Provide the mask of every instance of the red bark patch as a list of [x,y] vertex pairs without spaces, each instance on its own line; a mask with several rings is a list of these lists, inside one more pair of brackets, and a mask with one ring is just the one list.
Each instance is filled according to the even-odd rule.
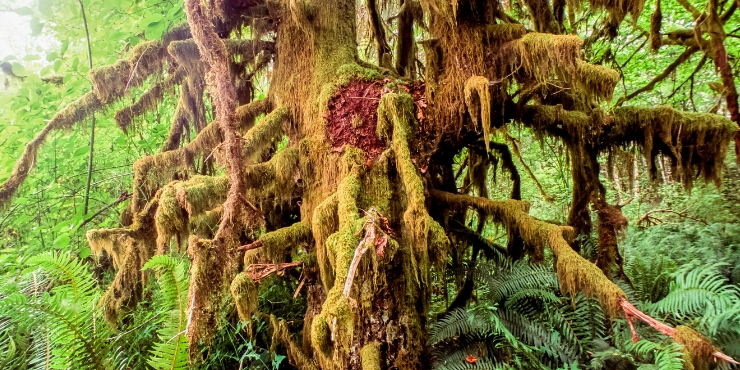
[[355,146],[363,150],[369,159],[373,159],[380,155],[386,147],[386,143],[378,138],[376,133],[377,121],[377,112],[383,88],[383,81],[368,82],[360,81],[354,81],[340,89],[328,104],[329,112],[325,117],[328,121],[327,135],[335,150],[340,152],[345,144]]

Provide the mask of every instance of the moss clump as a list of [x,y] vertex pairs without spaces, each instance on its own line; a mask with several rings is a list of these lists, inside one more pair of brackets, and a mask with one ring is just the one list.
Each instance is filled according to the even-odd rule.
[[360,355],[362,366],[362,370],[381,370],[380,363],[380,343],[375,341],[364,345],[360,351]]
[[288,254],[292,251],[303,245],[307,245],[311,240],[311,231],[307,224],[302,222],[297,222],[290,226],[279,229],[275,231],[264,233],[258,238],[257,242],[261,244],[261,249],[252,251],[245,252],[244,264],[248,265],[253,263],[257,263],[256,259],[262,260],[264,258],[271,263],[282,263]]
[[603,66],[591,64],[579,59],[576,64],[577,68],[577,84],[587,97],[594,97],[598,100],[611,100],[615,87],[620,78],[620,74],[615,70]]
[[258,311],[258,289],[257,285],[246,273],[242,272],[237,275],[232,282],[230,287],[230,291],[235,304],[240,321],[244,323],[248,323],[247,328],[249,337],[253,336],[251,323],[252,315]]
[[687,359],[687,364],[692,365],[694,370],[708,370],[713,362],[713,355],[716,350],[712,343],[708,339],[698,332],[691,328],[686,326],[680,325],[675,328],[675,333],[673,337],[674,341],[683,345],[683,350]]
[[477,129],[479,118],[483,131],[483,136],[487,153],[490,149],[489,145],[490,139],[491,117],[491,94],[489,88],[489,83],[488,79],[482,76],[473,76],[466,81],[464,91],[465,97],[465,101],[469,113],[474,124]]

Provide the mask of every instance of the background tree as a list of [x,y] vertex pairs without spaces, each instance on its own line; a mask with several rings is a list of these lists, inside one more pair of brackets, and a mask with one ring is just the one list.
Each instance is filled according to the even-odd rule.
[[[627,149],[639,149],[651,178],[668,177],[690,189],[700,176],[719,185],[724,157],[737,130],[737,101],[725,27],[738,3],[709,1],[703,11],[680,1],[693,29],[661,32],[662,12],[679,6],[657,3],[644,38],[654,50],[675,45],[686,48],[659,76],[608,106],[620,76],[622,51],[612,51],[626,17],[638,29],[644,2],[572,2],[532,0],[507,5],[483,1],[410,1],[357,4],[351,1],[185,1],[186,24],[167,26],[183,16],[177,7],[157,19],[146,19],[145,43],[129,40],[119,61],[88,71],[93,88],[59,110],[26,146],[0,190],[0,201],[8,205],[34,165],[40,146],[59,129],[70,129],[99,111],[114,110],[113,119],[125,135],[143,137],[151,130],[160,130],[161,151],[151,147],[133,163],[133,186],[107,208],[131,199],[116,228],[91,229],[86,234],[92,253],[106,253],[117,271],[100,300],[106,320],[113,327],[130,325],[126,318],[146,297],[150,268],[173,276],[158,279],[169,300],[160,306],[172,315],[160,335],[175,335],[158,348],[150,366],[181,363],[181,349],[166,344],[187,345],[192,365],[204,361],[202,349],[213,345],[235,308],[247,336],[255,336],[254,321],[269,323],[271,352],[284,350],[290,363],[299,368],[422,368],[430,366],[426,342],[435,345],[451,338],[438,332],[427,338],[434,313],[449,313],[443,324],[462,318],[475,290],[474,270],[481,253],[491,260],[496,253],[535,264],[553,261],[561,292],[575,301],[594,296],[608,318],[644,321],[683,346],[685,363],[702,368],[715,361],[734,361],[693,328],[666,326],[637,310],[619,281],[630,280],[617,245],[617,233],[628,224],[619,204],[611,205],[601,174],[603,160],[614,179],[614,158]],[[530,204],[522,200],[521,177],[513,158],[523,160],[514,131],[525,127],[532,135],[526,138],[562,143],[570,169],[571,196],[566,226],[530,216]],[[706,59],[712,59],[722,79],[719,102],[711,113],[683,112],[667,105],[647,108],[622,104],[654,88],[698,52],[704,55],[685,83],[692,89]],[[259,298],[264,280],[274,273],[298,279],[297,293],[306,296],[302,328],[265,311]],[[491,353],[500,363],[527,364],[541,361],[496,320],[534,320],[516,309],[523,297],[515,297],[510,311],[502,311],[485,329],[508,340],[510,350]],[[510,179],[509,199],[493,200],[488,189],[499,163]],[[554,316],[538,319],[552,326],[570,322],[553,292],[543,290],[536,295],[556,298],[544,305]],[[506,247],[493,245],[482,236],[489,221],[506,229]],[[176,260],[149,260],[155,255],[186,252],[190,261],[189,284]],[[442,309],[432,306],[440,288],[447,297],[447,274],[457,285],[453,299]],[[75,219],[61,226],[78,230],[99,216],[75,209]],[[169,130],[164,123],[151,128],[151,116],[168,105]],[[371,35],[376,50],[360,53],[358,31]],[[571,361],[582,348],[568,352],[553,350],[561,364]],[[586,250],[596,210],[598,243]],[[55,247],[69,244],[73,231],[55,238]],[[521,262],[501,271],[537,269]],[[636,353],[661,353],[653,346],[641,345]],[[489,300],[499,306],[510,300],[503,293]],[[262,82],[269,86],[264,96],[254,92]],[[24,74],[11,62],[11,78]],[[731,119],[715,114],[723,105]],[[29,12],[48,12],[46,3]]]

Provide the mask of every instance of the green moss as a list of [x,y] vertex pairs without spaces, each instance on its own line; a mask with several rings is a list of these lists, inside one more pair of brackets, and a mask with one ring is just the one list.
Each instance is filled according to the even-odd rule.
[[[242,272],[237,275],[232,282],[230,287],[230,291],[235,304],[240,321],[244,323],[251,323],[252,315],[258,311],[258,287],[247,274]],[[249,336],[253,335],[251,325],[247,325]]]
[[279,263],[284,261],[287,254],[301,245],[306,244],[310,242],[311,234],[310,230],[307,224],[303,222],[298,222],[288,227],[282,228],[275,231],[266,233],[259,237],[258,241],[262,242],[262,250],[264,255],[274,263]]
[[364,345],[360,351],[360,355],[362,366],[362,370],[380,370],[380,343],[375,341],[369,343]]
[[711,341],[695,330],[686,326],[680,325],[675,328],[675,333],[673,337],[674,341],[683,345],[685,355],[688,359],[688,363],[696,370],[708,370],[713,362],[713,354],[716,350]]

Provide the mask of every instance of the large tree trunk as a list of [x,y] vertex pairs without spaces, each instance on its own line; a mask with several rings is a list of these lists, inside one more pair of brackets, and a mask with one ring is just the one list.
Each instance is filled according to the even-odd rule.
[[[426,368],[423,353],[425,317],[430,297],[424,289],[429,284],[428,269],[420,268],[427,257],[413,252],[412,242],[427,243],[413,239],[420,235],[414,223],[427,221],[421,213],[405,218],[406,211],[415,207],[417,189],[407,189],[411,176],[413,185],[422,185],[417,168],[405,168],[408,174],[399,174],[397,163],[406,160],[394,145],[408,146],[407,137],[397,139],[399,126],[394,124],[385,141],[375,140],[359,149],[343,145],[357,143],[361,134],[376,136],[378,103],[395,112],[396,102],[385,98],[379,102],[380,76],[376,70],[364,68],[358,63],[355,27],[355,0],[330,1],[323,0],[270,9],[281,14],[276,47],[277,59],[269,95],[276,104],[288,107],[293,129],[289,140],[299,146],[300,175],[303,183],[301,222],[312,225],[314,247],[309,251],[316,254],[318,275],[311,278],[315,284],[322,284],[327,294],[310,300],[304,328],[305,349],[309,351],[322,369],[367,368],[364,364],[373,364],[371,368]],[[355,270],[349,268],[362,239],[373,242]],[[355,110],[349,118],[326,111],[330,99],[338,106],[344,104]],[[388,219],[389,230],[382,231],[366,220],[375,217]],[[389,233],[387,242],[377,242],[363,236],[370,232]],[[395,113],[405,115],[402,125],[412,125],[413,111]],[[358,81],[349,86],[360,87],[349,91],[339,87],[351,80]],[[380,117],[393,125],[394,115],[390,112],[388,117]],[[344,294],[347,279],[352,279],[348,294]],[[392,141],[395,150],[388,150]],[[368,94],[371,99],[361,99]]]

